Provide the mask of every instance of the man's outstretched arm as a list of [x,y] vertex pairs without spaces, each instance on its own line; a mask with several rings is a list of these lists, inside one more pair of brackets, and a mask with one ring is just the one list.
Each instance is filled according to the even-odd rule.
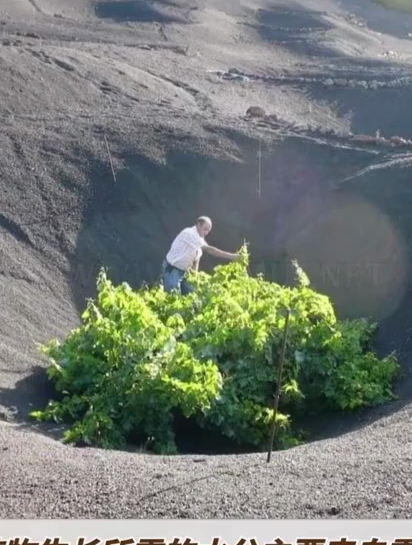
[[236,260],[240,258],[240,255],[236,253],[231,253],[223,251],[211,246],[204,246],[203,251],[207,253],[216,257],[231,260]]

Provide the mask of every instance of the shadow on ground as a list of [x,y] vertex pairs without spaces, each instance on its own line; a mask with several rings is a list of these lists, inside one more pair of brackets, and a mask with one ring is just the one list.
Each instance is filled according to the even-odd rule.
[[360,2],[357,0],[342,0],[342,4],[344,8],[363,20],[369,28],[377,32],[389,34],[398,38],[405,39],[411,38],[407,35],[412,32],[412,13],[405,11],[400,11],[386,7],[397,3],[390,0],[363,0]]
[[[14,422],[33,422],[28,415],[30,411],[41,409],[45,407],[54,394],[54,390],[47,377],[46,368],[39,366],[34,366],[30,375],[16,382],[15,388],[0,387],[0,406],[6,407]],[[6,413],[3,418],[8,419],[8,415]]]
[[[378,131],[382,137],[400,136],[407,139],[412,139],[412,127],[408,120],[411,109],[412,92],[409,87],[401,89],[381,89],[377,91],[334,87],[330,89],[319,87],[308,90],[308,94],[314,101],[333,103],[340,116],[350,118],[351,130],[355,134],[362,134],[375,135]],[[377,118],[376,111],[380,112]]]
[[156,2],[152,2],[143,0],[114,0],[110,1],[99,2],[95,7],[96,15],[101,18],[106,18],[121,22],[127,21],[143,23],[159,23],[163,24],[172,23],[182,23],[185,21],[178,16],[168,13],[164,6]]
[[292,4],[286,5],[274,5],[267,9],[259,9],[257,16],[258,30],[260,35],[263,40],[269,43],[280,45],[296,53],[307,56],[327,57],[336,56],[336,52],[326,47],[318,41],[318,35],[332,28],[332,26],[321,17],[327,13],[304,8],[300,5]]

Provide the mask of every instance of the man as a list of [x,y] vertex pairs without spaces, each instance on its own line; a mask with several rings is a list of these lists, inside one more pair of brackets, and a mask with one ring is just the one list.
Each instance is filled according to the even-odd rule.
[[198,270],[199,264],[203,251],[216,257],[231,260],[236,260],[240,258],[239,254],[226,252],[208,245],[204,238],[211,232],[212,224],[210,217],[200,216],[196,221],[194,226],[183,229],[173,241],[164,261],[162,271],[163,283],[165,291],[169,292],[175,289],[180,289],[181,293],[185,295],[193,291],[193,287],[188,283],[185,277],[188,269]]

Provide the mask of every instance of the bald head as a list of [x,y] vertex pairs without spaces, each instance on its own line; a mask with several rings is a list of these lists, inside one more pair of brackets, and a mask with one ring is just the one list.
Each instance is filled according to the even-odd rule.
[[203,238],[209,234],[212,228],[212,222],[210,218],[206,216],[201,216],[197,218],[196,222],[196,226],[199,233],[202,238],[203,236]]

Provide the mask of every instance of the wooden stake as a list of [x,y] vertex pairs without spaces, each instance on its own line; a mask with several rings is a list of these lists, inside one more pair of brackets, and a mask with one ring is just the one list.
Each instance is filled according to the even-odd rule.
[[271,459],[271,455],[272,451],[276,427],[276,421],[278,405],[279,403],[282,375],[284,363],[286,347],[286,341],[288,332],[289,324],[290,311],[291,310],[287,309],[282,344],[281,356],[278,369],[278,378],[276,392],[274,396],[274,412],[271,429],[271,433],[268,452],[267,459],[267,463],[269,463]]
[[259,141],[258,161],[258,195],[259,201],[261,198],[261,181],[262,161],[262,157],[261,142],[261,138]]
[[104,133],[104,137],[108,154],[111,168],[115,184],[117,183],[114,169],[112,161],[112,159],[109,148],[106,136]]

